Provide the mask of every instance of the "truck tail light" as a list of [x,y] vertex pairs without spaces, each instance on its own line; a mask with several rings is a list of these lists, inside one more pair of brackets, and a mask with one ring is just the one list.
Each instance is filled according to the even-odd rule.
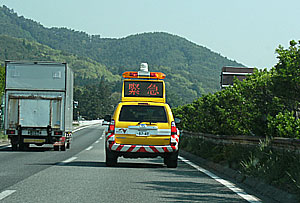
[[174,121],[172,121],[171,124],[171,135],[176,135],[177,133],[177,129]]
[[54,135],[62,135],[63,132],[61,131],[54,131]]
[[108,132],[110,133],[114,133],[115,127],[115,121],[114,120],[110,120],[112,121],[110,122]]
[[12,135],[15,134],[15,130],[6,130],[6,134],[8,135]]

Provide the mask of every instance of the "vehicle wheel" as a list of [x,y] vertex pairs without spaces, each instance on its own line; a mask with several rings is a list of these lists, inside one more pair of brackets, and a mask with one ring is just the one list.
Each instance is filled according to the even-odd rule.
[[18,149],[18,144],[11,144],[12,146],[12,151],[17,151]]
[[167,154],[165,158],[164,156],[164,162],[167,166],[169,168],[176,168],[178,164],[177,161],[178,163],[178,151],[176,152],[174,152],[170,154]]
[[66,146],[67,149],[70,149],[71,145],[71,143],[69,141]]
[[64,144],[59,147],[61,147],[61,151],[66,151],[66,143],[64,143]]
[[59,146],[55,146],[53,147],[54,151],[59,151]]
[[106,166],[115,166],[117,165],[117,161],[118,157],[116,153],[112,152],[113,151],[106,150]]
[[21,151],[25,151],[29,149],[29,144],[20,143],[19,146],[19,148]]
[[175,160],[168,160],[166,164],[168,168],[177,168],[177,159]]

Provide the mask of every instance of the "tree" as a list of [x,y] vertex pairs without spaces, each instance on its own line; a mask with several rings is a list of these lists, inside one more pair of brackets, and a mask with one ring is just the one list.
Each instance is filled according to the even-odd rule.
[[274,87],[274,93],[278,96],[284,98],[286,101],[287,107],[291,110],[298,110],[299,106],[300,96],[300,51],[299,47],[300,40],[298,43],[295,41],[291,41],[289,49],[285,49],[281,46],[275,51],[278,55],[279,62],[277,63],[275,67],[273,79]]

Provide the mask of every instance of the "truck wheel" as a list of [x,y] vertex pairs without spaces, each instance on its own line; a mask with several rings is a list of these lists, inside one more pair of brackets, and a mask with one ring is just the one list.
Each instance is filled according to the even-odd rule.
[[55,146],[53,147],[54,151],[59,151],[59,146]]
[[115,166],[117,165],[117,161],[118,157],[117,154],[109,150],[106,150],[106,166]]
[[19,146],[19,148],[21,151],[25,151],[29,149],[29,144],[20,143]]
[[66,146],[67,149],[70,149],[71,145],[71,143],[69,141]]
[[18,149],[18,144],[11,144],[12,146],[12,151],[17,151]]
[[61,151],[66,151],[66,144],[65,142],[62,146],[61,144]]
[[176,168],[178,164],[177,165],[178,157],[178,151],[176,152],[174,152],[170,154],[167,154],[164,158],[164,162],[167,166],[169,168]]

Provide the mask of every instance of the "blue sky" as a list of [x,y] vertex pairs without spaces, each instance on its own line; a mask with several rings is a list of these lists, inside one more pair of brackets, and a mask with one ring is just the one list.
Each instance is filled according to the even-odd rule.
[[275,50],[279,45],[288,46],[290,40],[294,39],[298,41],[300,37],[300,1],[298,0],[218,0],[83,0],[52,0],[48,1],[34,0],[0,0],[0,5],[5,5],[24,17],[32,19],[47,27],[67,27],[72,29],[86,32],[89,34],[98,34],[103,37],[112,38],[122,38],[133,34],[146,32],[163,31],[183,37],[195,43],[208,48],[215,52],[244,64],[249,67],[270,68],[274,66],[277,62]]

